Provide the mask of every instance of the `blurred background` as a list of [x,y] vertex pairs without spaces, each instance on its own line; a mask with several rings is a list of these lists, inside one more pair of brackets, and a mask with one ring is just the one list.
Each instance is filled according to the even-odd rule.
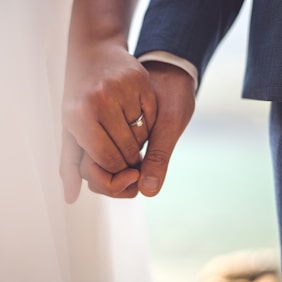
[[[146,213],[152,262],[152,271],[156,282],[187,281],[195,281],[198,274],[207,262],[218,255],[240,250],[254,250],[269,248],[278,251],[278,235],[272,174],[268,134],[268,117],[269,103],[241,99],[241,92],[244,74],[251,1],[245,1],[242,11],[231,30],[218,49],[208,68],[198,95],[195,113],[190,124],[177,145],[171,160],[165,184],[160,194],[156,198],[143,198]],[[148,0],[140,0],[130,36],[130,47],[133,51],[144,12],[148,3]]]

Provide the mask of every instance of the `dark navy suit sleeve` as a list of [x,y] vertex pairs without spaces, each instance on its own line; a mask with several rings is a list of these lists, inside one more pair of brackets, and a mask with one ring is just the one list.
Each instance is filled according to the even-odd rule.
[[136,49],[135,55],[139,56],[150,51],[159,50],[166,51],[189,60],[197,67],[199,75],[199,82],[208,63],[215,49],[232,24],[242,6],[243,0],[152,0],[145,15]]
[[262,1],[254,0],[253,5],[250,29],[248,54],[247,59],[247,65],[243,91],[243,97],[247,98],[272,101],[282,102],[282,0],[276,0]]

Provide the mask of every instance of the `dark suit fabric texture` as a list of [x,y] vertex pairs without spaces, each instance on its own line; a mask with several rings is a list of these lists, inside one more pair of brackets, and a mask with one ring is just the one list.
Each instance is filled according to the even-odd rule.
[[[135,55],[139,56],[147,52],[159,50],[166,51],[186,59],[195,65],[198,71],[199,84],[200,84],[208,63],[215,50],[235,20],[243,4],[244,0],[152,0],[145,15],[136,49]],[[282,0],[254,0],[253,3],[249,35],[249,43],[247,61],[243,91],[243,97],[252,99],[282,102]]]
[[[232,25],[244,4],[244,0],[152,0],[145,15],[135,53],[137,57],[148,52],[160,50],[165,51],[186,59],[195,65],[198,71],[198,80],[200,84],[206,68],[215,50]],[[244,83],[242,96],[246,98],[259,100],[272,101],[270,119],[270,136],[276,191],[280,233],[280,243],[282,247],[282,102],[282,0],[253,0],[249,30],[249,41]]]

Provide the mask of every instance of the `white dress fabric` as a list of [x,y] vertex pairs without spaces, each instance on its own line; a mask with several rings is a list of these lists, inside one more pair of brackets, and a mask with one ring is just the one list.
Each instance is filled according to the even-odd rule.
[[94,194],[84,187],[78,201],[72,205],[64,204],[63,191],[58,171],[60,147],[60,103],[62,94],[67,35],[71,5],[70,0],[0,0],[0,91],[1,95],[0,110],[0,237],[0,281],[12,282],[150,282],[150,273],[148,264],[145,226],[140,199],[126,200],[117,200]]

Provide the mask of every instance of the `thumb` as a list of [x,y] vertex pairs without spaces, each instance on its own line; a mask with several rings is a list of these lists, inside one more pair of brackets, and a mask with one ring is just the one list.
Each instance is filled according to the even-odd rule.
[[152,131],[150,136],[147,150],[143,160],[141,168],[140,177],[138,181],[138,186],[139,190],[143,195],[148,196],[155,196],[160,190],[164,181],[166,174],[170,158],[177,141],[180,135],[175,129],[175,125],[171,122],[162,119],[157,121]]
[[156,122],[151,132],[149,139],[148,147],[141,168],[140,177],[138,181],[138,188],[143,195],[147,196],[155,196],[160,190],[165,178],[170,158],[177,141],[188,123],[194,111],[195,99],[194,97],[195,89],[194,81],[189,74],[181,69],[169,64],[151,62],[145,66],[149,71],[153,88],[156,96],[158,109]]
[[83,151],[79,146],[72,135],[64,130],[63,135],[60,165],[60,173],[63,184],[64,189],[65,201],[68,203],[72,203],[76,201],[79,195],[81,188],[82,179],[79,172],[79,169]]

